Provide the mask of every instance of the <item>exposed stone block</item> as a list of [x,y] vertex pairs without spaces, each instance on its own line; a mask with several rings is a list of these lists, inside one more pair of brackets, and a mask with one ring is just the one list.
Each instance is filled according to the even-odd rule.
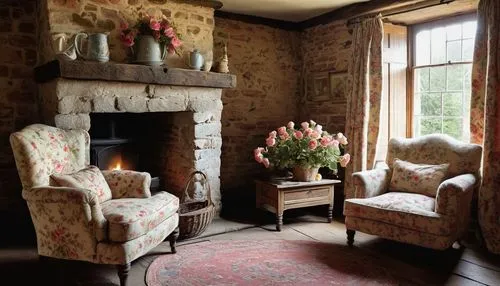
[[112,31],[116,27],[115,23],[111,20],[107,19],[108,20],[98,20],[97,23],[97,27],[105,30],[106,31]]
[[81,113],[88,113],[92,112],[92,108],[91,99],[86,97],[70,96],[68,96],[63,98],[59,101],[58,108],[59,114]]
[[188,109],[193,111],[198,112],[210,111],[215,110],[215,111],[222,110],[222,101],[220,100],[221,96],[221,89],[193,88],[189,89],[189,102]]
[[199,124],[195,125],[195,138],[216,137],[220,137],[221,131],[221,123],[219,122],[212,122],[214,123],[209,123]]
[[174,18],[177,19],[182,20],[180,19],[187,20],[188,18],[188,14],[184,12],[178,12],[174,14]]
[[222,138],[218,137],[214,137],[207,139],[208,138],[200,139],[196,139],[194,140],[195,148],[198,149],[220,149],[222,145]]
[[204,149],[200,150],[195,150],[194,152],[196,161],[197,160],[215,160],[220,158],[221,154],[221,150],[219,149]]
[[103,113],[108,112],[108,113],[113,112],[119,112],[116,108],[116,98],[115,96],[107,95],[97,95],[93,100],[93,112]]
[[147,112],[148,112],[148,108],[147,103],[148,100],[147,97],[139,96],[134,96],[130,97],[117,97],[117,106],[119,111],[136,113]]
[[157,98],[149,99],[147,102],[148,110],[151,112],[174,112],[185,111],[187,106],[186,102],[184,98],[174,97],[160,97],[162,98]]
[[56,127],[64,129],[79,129],[90,130],[91,125],[90,121],[90,117],[89,114],[59,114],[55,116],[55,121]]
[[203,112],[197,112],[193,113],[193,119],[195,123],[203,123],[216,122],[221,120],[221,112],[216,110],[209,110],[211,111]]
[[191,18],[190,16],[191,20],[193,20],[198,21],[203,23],[204,21],[204,17],[200,15],[196,14],[191,14]]

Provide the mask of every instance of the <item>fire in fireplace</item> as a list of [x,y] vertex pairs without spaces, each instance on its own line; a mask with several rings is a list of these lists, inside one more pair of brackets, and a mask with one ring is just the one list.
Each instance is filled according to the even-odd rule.
[[91,150],[91,164],[97,166],[102,170],[132,170],[149,172],[152,177],[151,187],[153,191],[159,188],[160,182],[157,171],[147,149],[144,145],[144,139],[149,137],[146,131],[142,126],[145,115],[136,115],[128,113],[120,114],[96,114],[91,114],[92,127],[90,130],[91,141],[90,146]]

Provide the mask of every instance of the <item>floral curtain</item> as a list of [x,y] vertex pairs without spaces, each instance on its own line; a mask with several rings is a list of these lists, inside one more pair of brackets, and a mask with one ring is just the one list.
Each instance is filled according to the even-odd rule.
[[352,183],[352,173],[373,168],[375,159],[376,147],[379,131],[380,112],[382,89],[382,49],[383,27],[380,15],[373,18],[365,20],[359,23],[354,27],[353,36],[353,56],[348,68],[350,93],[347,102],[346,125],[346,135],[351,139],[346,152],[351,155],[351,164],[347,166],[345,177],[345,194],[346,198],[352,198],[354,194]]
[[470,128],[473,143],[482,144],[483,148],[482,167],[482,183],[480,187],[478,200],[479,222],[488,249],[495,253],[500,253],[500,153],[500,34],[500,0],[481,0],[478,9],[478,23],[476,35],[472,75],[471,113]]

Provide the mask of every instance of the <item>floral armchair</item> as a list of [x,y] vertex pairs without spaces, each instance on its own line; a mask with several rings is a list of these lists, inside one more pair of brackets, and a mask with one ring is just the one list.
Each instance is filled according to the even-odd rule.
[[[479,145],[462,143],[446,135],[434,134],[411,139],[397,138],[390,139],[386,161],[389,168],[358,172],[353,174],[354,194],[348,194],[344,206],[345,223],[347,231],[348,244],[352,246],[356,230],[389,239],[435,249],[447,249],[464,234],[468,227],[472,197],[479,183],[479,172],[482,149]],[[399,168],[400,160],[408,161],[408,165],[416,166],[426,174],[422,177],[406,174],[396,179],[396,173],[401,173]],[[422,187],[434,180],[435,186],[426,190]],[[393,188],[397,184],[410,187],[401,189]],[[416,191],[422,189],[426,192]]]
[[[40,124],[34,124],[12,134],[10,140],[23,189],[22,196],[27,202],[36,233],[38,252],[41,258],[47,257],[74,260],[88,261],[93,263],[117,265],[121,285],[125,285],[131,262],[159,244],[168,236],[172,252],[175,253],[175,243],[177,236],[179,199],[163,191],[152,196],[149,189],[151,179],[150,174],[132,171],[105,171],[101,173],[96,167],[86,167],[89,163],[89,134],[83,130],[64,130]],[[59,187],[54,181],[68,174],[79,174],[76,179],[86,179],[81,176],[91,176],[91,184],[99,185],[99,175],[105,187],[100,187],[97,192],[91,188]]]

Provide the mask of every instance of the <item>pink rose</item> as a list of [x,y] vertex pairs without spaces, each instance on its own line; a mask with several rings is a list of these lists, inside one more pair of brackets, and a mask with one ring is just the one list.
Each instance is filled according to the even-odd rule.
[[159,23],[157,20],[153,19],[151,19],[149,25],[151,29],[155,31],[159,31],[161,27],[160,21]]
[[163,19],[160,24],[162,29],[166,29],[164,30],[171,28],[168,26],[170,26],[169,22],[165,19]]
[[286,132],[286,127],[284,126],[280,127],[278,129],[278,134],[281,135],[288,132]]
[[308,128],[306,128],[304,132],[305,137],[306,136],[310,136],[312,134],[313,130],[314,129]]
[[266,139],[266,145],[269,147],[271,147],[275,145],[276,144],[276,140],[273,138],[270,137]]
[[130,47],[134,45],[134,38],[132,34],[130,33],[128,34],[123,36],[122,39],[123,44],[127,47]]
[[309,149],[314,150],[317,148],[318,144],[317,140],[313,139],[314,140],[309,141],[308,145]]
[[338,147],[339,143],[340,142],[334,139],[333,138],[330,142],[330,145],[332,145],[336,147]]
[[293,121],[289,121],[291,122],[288,122],[287,126],[289,129],[293,129],[295,125],[295,123]]
[[272,138],[276,138],[277,134],[277,132],[275,131],[273,131],[269,133],[269,137]]
[[327,136],[323,137],[320,140],[320,142],[321,146],[326,147],[330,144],[331,138],[330,138]]
[[301,139],[303,138],[303,134],[302,132],[297,130],[297,131],[294,132],[294,137],[297,139]]
[[169,27],[164,30],[164,35],[170,38],[173,38],[175,35],[175,33],[172,27]]
[[264,158],[262,162],[264,164],[265,168],[268,168],[270,164],[269,159],[268,158]]
[[284,133],[280,135],[280,139],[285,140],[286,140],[290,139],[290,135],[289,134],[285,132],[286,133]]
[[179,45],[180,47],[182,43],[178,38],[174,36],[171,40],[171,45],[175,48],[179,47]]
[[309,126],[309,123],[307,122],[303,122],[302,121],[301,126],[305,131]]
[[347,139],[343,134],[339,132],[337,135],[337,139],[339,143],[343,145],[347,145],[348,143]]
[[265,149],[263,147],[259,147],[255,149],[254,150],[254,155],[256,155],[262,153]]
[[350,154],[346,153],[346,154],[340,157],[340,163],[341,167],[346,167],[350,161]]
[[262,163],[264,158],[263,159],[263,155],[260,153],[254,155],[254,159],[259,163]]
[[314,130],[310,133],[309,137],[316,139],[318,139],[322,136],[321,135],[318,131]]

